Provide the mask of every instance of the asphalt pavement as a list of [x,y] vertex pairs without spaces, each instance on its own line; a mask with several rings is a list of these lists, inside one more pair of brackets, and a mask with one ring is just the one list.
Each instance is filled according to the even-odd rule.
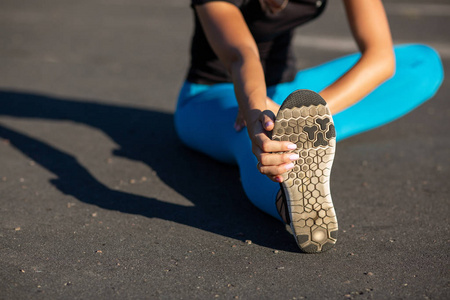
[[[332,194],[339,222],[339,239],[336,247],[326,253],[314,255],[300,253],[291,235],[284,225],[251,205],[241,187],[237,167],[216,162],[183,146],[175,134],[173,118],[177,94],[185,76],[193,20],[188,0],[145,1],[141,0],[53,0],[31,1],[1,0],[0,5],[0,299],[450,299],[449,289],[450,103],[450,86],[448,77],[433,98],[403,118],[370,132],[339,142],[331,179]],[[450,4],[446,1],[393,1],[385,1],[395,43],[423,43],[433,46],[441,55],[446,73],[450,75]],[[340,1],[329,1],[329,6],[322,17],[298,30],[295,45],[299,68],[306,68],[355,51]]]

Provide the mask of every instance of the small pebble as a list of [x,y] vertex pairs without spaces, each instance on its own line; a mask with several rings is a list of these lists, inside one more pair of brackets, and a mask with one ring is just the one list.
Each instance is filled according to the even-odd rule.
[[16,231],[20,231],[21,229],[21,227],[17,227],[13,229]]
[[273,252],[274,254],[278,254],[280,252],[278,250],[274,250]]
[[252,241],[250,240],[246,240],[245,242],[250,245],[251,243],[252,245]]

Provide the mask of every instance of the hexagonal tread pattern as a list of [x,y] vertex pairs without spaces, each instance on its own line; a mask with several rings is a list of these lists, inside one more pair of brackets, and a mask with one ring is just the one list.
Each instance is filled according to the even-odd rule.
[[[297,149],[293,151],[299,154],[300,159],[295,162],[294,168],[283,174],[284,181],[281,185],[287,198],[292,230],[299,246],[303,251],[312,253],[325,251],[332,247],[336,242],[338,226],[335,212],[330,192],[329,178],[334,157],[336,143],[334,127],[331,114],[326,104],[319,95],[309,91],[308,97],[319,97],[323,102],[312,101],[313,105],[306,106],[308,100],[302,99],[302,107],[295,107],[283,104],[276,118],[272,139],[280,141],[291,141],[297,145]],[[301,90],[293,93],[303,93]]]

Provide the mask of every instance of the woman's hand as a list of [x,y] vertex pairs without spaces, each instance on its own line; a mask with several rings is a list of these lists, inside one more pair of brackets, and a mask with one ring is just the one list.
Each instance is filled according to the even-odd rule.
[[[282,174],[294,167],[293,161],[299,159],[298,154],[290,152],[298,147],[296,145],[290,142],[284,141],[283,142],[270,140],[270,134],[274,127],[274,122],[275,116],[273,112],[269,110],[261,111],[254,110],[249,113],[247,124],[248,133],[252,143],[252,150],[258,161],[257,168],[262,174],[266,175],[272,180],[276,182],[282,182],[283,180]],[[279,153],[281,152],[288,152],[286,153]]]
[[[252,142],[252,150],[258,161],[257,168],[261,173],[266,175],[272,180],[278,182],[284,181],[281,175],[294,166],[292,162],[299,158],[298,154],[290,153],[289,152],[296,149],[296,145],[289,142],[284,142],[272,141],[270,137],[274,126],[275,115],[279,109],[279,105],[269,98],[266,98],[266,104],[269,109],[262,112],[255,110],[253,118],[255,120],[249,121],[250,126],[247,129]],[[236,131],[240,131],[248,125],[241,110],[239,110],[236,119],[234,126]],[[289,151],[283,154],[272,152],[284,152]]]

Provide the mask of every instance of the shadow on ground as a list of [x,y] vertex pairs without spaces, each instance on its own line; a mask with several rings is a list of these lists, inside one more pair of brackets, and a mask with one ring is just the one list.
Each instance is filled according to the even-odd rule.
[[216,162],[183,146],[176,136],[172,114],[149,110],[84,101],[56,98],[41,95],[8,91],[0,91],[0,116],[67,121],[81,123],[101,130],[115,141],[120,148],[113,151],[114,155],[143,162],[155,171],[162,181],[195,205],[187,207],[166,202],[162,199],[149,198],[112,189],[97,180],[78,162],[76,157],[61,151],[43,142],[0,124],[0,137],[9,140],[11,145],[58,177],[50,182],[64,193],[72,196],[83,202],[106,209],[172,221],[236,239],[241,240],[249,239],[257,244],[286,251],[298,251],[292,237],[280,222],[262,213],[247,200],[241,187],[237,168]]

